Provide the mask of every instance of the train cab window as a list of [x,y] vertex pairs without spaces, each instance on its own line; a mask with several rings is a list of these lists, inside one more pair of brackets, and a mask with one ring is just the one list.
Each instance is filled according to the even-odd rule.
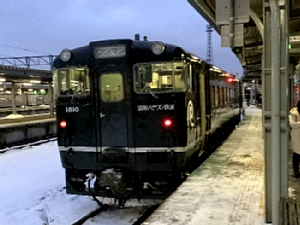
[[172,62],[150,63],[136,64],[133,69],[134,69],[134,79],[135,85],[134,85],[136,93],[144,93],[167,92],[182,92],[186,90],[185,77],[183,70],[183,64],[182,60],[177,62]]
[[124,96],[124,89],[122,75],[119,73],[104,73],[106,74],[102,74],[100,79],[100,83],[99,87],[101,88],[101,97],[102,101],[119,101],[123,100]]
[[55,69],[54,72],[53,81],[55,84],[55,95],[79,95],[88,94],[90,91],[90,86],[88,72],[85,68],[74,68],[70,69]]

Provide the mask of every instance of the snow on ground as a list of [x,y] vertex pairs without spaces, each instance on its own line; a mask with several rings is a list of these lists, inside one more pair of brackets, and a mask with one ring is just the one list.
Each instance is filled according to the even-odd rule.
[[[247,130],[241,126],[229,138],[224,145],[220,148],[203,164],[202,168],[192,174],[182,186],[177,189],[175,197],[169,199],[165,202],[172,201],[171,208],[166,210],[163,205],[157,210],[161,212],[160,217],[152,217],[146,224],[160,225],[165,224],[203,224],[208,225],[223,224],[242,225],[240,224],[255,225],[264,224],[263,185],[262,142],[257,142],[261,133],[261,117],[254,115],[252,119],[252,124],[249,128],[254,136],[246,134]],[[0,225],[70,225],[91,211],[97,208],[97,204],[86,196],[66,195],[65,190],[65,184],[64,171],[61,165],[57,143],[54,141],[40,146],[28,147],[18,150],[11,150],[0,154]],[[87,221],[85,225],[101,224],[110,225],[125,225],[134,223],[134,219],[146,209],[145,205],[153,203],[138,202],[133,200],[125,204],[125,209],[119,210],[110,210]],[[238,149],[230,141],[241,142]],[[228,160],[223,166],[219,166],[222,160]],[[173,218],[165,213],[174,212]],[[257,110],[251,113],[262,113]],[[218,185],[217,179],[223,185]],[[201,177],[196,174],[202,173]],[[168,221],[171,217],[172,221]]]
[[[0,225],[40,225],[44,224],[55,225],[69,225],[75,222],[91,211],[98,208],[96,203],[86,196],[67,195],[65,192],[65,184],[64,171],[61,166],[58,149],[56,141],[38,146],[24,148],[20,150],[11,150],[4,153],[0,154],[0,178],[1,182],[0,189]],[[125,205],[125,209],[119,210],[111,210],[101,216],[93,218],[85,223],[87,225],[97,224],[116,225],[128,225],[134,222],[131,218],[137,218],[147,207],[143,206],[149,202],[139,202],[132,200]]]
[[72,214],[77,212],[77,216],[84,207],[86,211],[94,209],[96,204],[88,199],[65,194],[64,185],[64,172],[60,164],[59,154],[56,142],[52,142],[39,146],[29,147],[19,150],[8,151],[0,155],[0,178],[1,182],[0,191],[0,224],[18,225],[22,224],[26,225],[41,224],[47,220],[51,221],[55,220],[55,224],[69,224],[72,219]]
[[246,114],[243,121],[240,125],[216,151],[195,171],[188,178],[155,212],[143,225],[169,225],[173,224],[180,225],[214,225],[218,224],[223,225],[260,225],[264,224],[264,182],[263,146],[261,120],[261,110],[252,105],[251,107],[247,107]]

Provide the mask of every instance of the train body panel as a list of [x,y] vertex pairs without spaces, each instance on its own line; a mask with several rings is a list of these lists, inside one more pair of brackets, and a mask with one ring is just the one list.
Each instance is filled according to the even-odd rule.
[[126,198],[134,196],[140,198],[145,197],[145,184],[162,184],[157,189],[164,190],[168,187],[176,185],[178,179],[188,168],[191,160],[207,150],[206,145],[211,135],[228,122],[239,117],[241,104],[239,98],[239,82],[236,78],[205,62],[199,58],[186,52],[179,47],[158,42],[147,42],[127,40],[110,40],[89,43],[90,45],[70,51],[64,50],[61,55],[62,59],[58,58],[54,62],[54,86],[56,99],[58,142],[62,164],[66,171],[67,193],[91,194],[86,186],[88,174],[94,174],[96,178],[93,189],[93,194],[107,197]]

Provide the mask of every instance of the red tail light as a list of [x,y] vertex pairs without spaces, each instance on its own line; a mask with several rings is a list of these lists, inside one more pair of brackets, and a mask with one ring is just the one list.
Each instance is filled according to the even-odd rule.
[[59,125],[60,125],[60,128],[65,129],[67,126],[67,122],[64,120],[62,120]]
[[165,119],[163,123],[164,127],[168,128],[172,126],[172,122],[173,123],[171,119]]

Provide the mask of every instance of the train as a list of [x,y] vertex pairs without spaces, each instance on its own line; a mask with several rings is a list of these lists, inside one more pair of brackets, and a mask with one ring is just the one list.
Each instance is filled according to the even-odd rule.
[[208,143],[214,140],[214,135],[221,134],[220,130],[236,126],[240,121],[243,110],[242,83],[237,77],[211,64],[178,46],[158,41],[145,41],[126,39],[112,39],[91,42],[85,46],[72,49],[63,49],[61,53],[54,61],[52,68],[57,121],[57,140],[62,166],[65,170],[66,186],[66,192],[72,194],[100,196],[122,200],[132,198],[163,198],[168,195],[170,188],[175,187],[186,172],[192,161],[208,151]]
[[[48,84],[35,84],[29,83],[25,84],[20,82],[17,86],[15,93],[15,103],[17,107],[30,106],[36,106],[47,105],[49,104],[48,99]],[[0,108],[11,108],[12,106],[12,97],[13,99],[12,92],[11,83],[9,82],[3,82],[5,83],[0,83]]]

